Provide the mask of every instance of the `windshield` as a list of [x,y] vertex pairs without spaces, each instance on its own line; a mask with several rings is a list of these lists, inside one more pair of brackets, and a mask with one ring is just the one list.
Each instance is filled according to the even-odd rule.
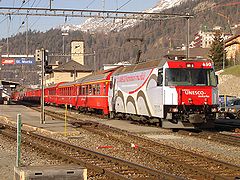
[[174,69],[167,68],[165,74],[166,79],[165,84],[167,86],[217,86],[217,82],[215,74],[213,70],[214,69],[176,69],[178,68]]

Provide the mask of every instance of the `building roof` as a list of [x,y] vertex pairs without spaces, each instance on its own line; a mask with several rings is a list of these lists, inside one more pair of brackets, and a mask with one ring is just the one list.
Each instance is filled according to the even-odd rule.
[[0,84],[5,85],[19,85],[20,83],[19,82],[15,82],[11,81],[3,80],[0,79]]
[[77,72],[92,72],[93,70],[93,69],[85,65],[83,65],[75,61],[72,60],[64,64],[58,65],[60,66],[52,70],[55,72],[73,72],[75,70]]
[[58,86],[61,87],[70,86],[74,84],[80,84],[88,82],[98,81],[102,80],[106,80],[111,73],[119,68],[123,67],[124,66],[120,66],[115,68],[104,70],[98,71],[87,76],[81,78],[75,81],[69,82],[64,83]]
[[225,39],[225,43],[229,43],[229,42],[238,38],[239,36],[240,38],[240,34],[233,36],[229,38],[226,40]]
[[[210,48],[190,48],[189,51],[189,58],[194,58],[199,57],[207,59],[209,58],[208,54],[209,55]],[[186,50],[175,50],[171,51],[168,51],[170,52],[166,55],[164,56],[170,59],[175,59],[173,58],[177,57],[181,59],[186,58]]]

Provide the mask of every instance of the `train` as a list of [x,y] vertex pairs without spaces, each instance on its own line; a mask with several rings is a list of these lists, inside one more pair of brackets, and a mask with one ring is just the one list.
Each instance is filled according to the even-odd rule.
[[[210,60],[197,59],[187,60],[174,60],[167,59],[163,60],[154,60],[128,66],[121,66],[106,70],[99,71],[87,76],[72,82],[63,82],[44,88],[45,98],[45,103],[58,106],[67,105],[82,112],[89,111],[103,114],[111,118],[120,117],[148,123],[155,124],[164,128],[179,129],[185,129],[208,128],[213,127],[218,111],[218,79],[215,74],[214,65]],[[28,90],[23,93],[18,92],[14,92],[12,98],[25,101],[40,102],[41,93],[41,89],[36,89],[32,90]]]

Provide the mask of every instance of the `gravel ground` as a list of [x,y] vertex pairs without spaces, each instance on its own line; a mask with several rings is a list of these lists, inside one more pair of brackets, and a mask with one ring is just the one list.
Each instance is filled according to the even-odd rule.
[[[240,166],[240,148],[234,146],[226,145],[208,140],[203,139],[195,137],[184,136],[180,135],[176,135],[172,134],[170,138],[171,139],[165,138],[164,137],[164,136],[152,134],[153,135],[145,135],[148,137],[152,139],[161,143],[169,145],[176,148],[181,149],[187,150],[198,154],[216,159],[222,161],[226,162]],[[176,138],[173,137],[176,136]]]
[[[188,150],[189,151],[194,152],[201,155],[214,158],[215,159],[233,164],[240,166],[240,148],[229,145],[226,145],[208,140],[203,139],[195,137],[179,135],[180,134],[173,133],[169,130],[163,129],[163,131],[154,133],[149,132],[145,133],[140,133],[138,134],[143,135],[158,142],[180,149]],[[79,114],[81,115],[78,115],[81,119],[86,120],[90,119],[96,121],[101,121],[105,124],[108,123],[108,120],[85,115],[83,114]],[[99,145],[111,145],[104,141],[103,142],[99,140],[97,145],[93,145],[95,144],[94,142],[92,147],[88,144],[83,144],[83,145],[92,149],[93,149]],[[112,150],[107,150],[103,149],[102,152],[108,152]],[[138,126],[136,127],[142,128],[142,126]],[[76,142],[72,142],[77,144],[78,142],[77,140]],[[49,107],[54,109],[56,109],[53,107]],[[85,142],[81,140],[83,143]],[[115,146],[116,148],[119,146]],[[84,134],[84,132],[81,133]]]
[[[0,133],[0,175],[1,175],[0,179],[3,180],[13,180],[14,174],[14,167],[16,163],[16,142],[12,140],[6,140]],[[22,148],[22,152],[21,157],[22,155],[21,161],[21,165],[24,166],[37,166],[56,165],[64,165],[63,162],[52,159],[50,157],[48,158],[41,156],[35,151],[29,148]]]
[[[140,152],[136,149],[131,148],[130,145],[123,147],[123,145],[111,141],[98,135],[94,134],[82,129],[79,129],[79,134],[71,138],[71,137],[66,138],[60,135],[50,135],[54,138],[64,141],[96,151],[113,156],[123,159],[127,159],[127,160],[153,168],[165,171],[179,176],[186,177],[182,168],[181,167],[177,170],[170,165],[167,165],[157,159],[152,159],[145,154]],[[148,137],[156,139],[160,138],[161,139],[156,141],[176,147],[180,149],[185,149],[194,152],[220,160],[227,162],[232,163],[239,165],[240,164],[239,155],[240,150],[236,147],[226,146],[218,144],[205,140],[197,138],[184,136],[178,136],[174,138],[175,134],[161,135],[157,135],[155,134]],[[113,148],[97,148],[102,146],[113,146]],[[44,134],[49,136],[49,133]],[[161,137],[168,137],[164,139]]]
[[[48,136],[61,140],[66,141],[70,143],[84,147],[120,158],[127,159],[132,162],[134,162],[149,166],[153,168],[164,169],[171,173],[172,167],[170,166],[166,167],[161,163],[157,160],[151,159],[145,155],[141,154],[136,150],[129,147],[124,147],[120,144],[107,140],[101,136],[90,133],[82,129],[79,129],[79,132],[72,137],[67,138],[60,135],[54,134],[50,134],[46,132],[41,132]],[[239,147],[235,147],[224,145],[214,142],[193,137],[183,136],[172,133],[167,132],[163,132],[162,134],[157,133],[151,134],[148,133],[144,135],[157,141],[166,144],[176,147],[180,149],[185,149],[205,156],[209,156],[214,158],[220,160],[234,164],[240,165],[240,151]],[[8,145],[9,142],[3,142],[5,141],[1,136],[0,138],[1,150],[3,155],[0,155],[1,159],[1,168],[0,170],[1,174],[6,174],[6,179],[13,175],[11,171],[15,163],[15,158],[13,158],[16,151],[12,144]],[[48,164],[60,164],[62,163],[46,159],[40,160],[37,153],[25,149],[26,154],[23,153],[23,164],[32,166]],[[108,144],[114,147],[107,149],[103,148],[97,148],[100,146],[107,146]],[[175,173],[181,176],[181,173],[172,170],[173,175]],[[87,119],[86,115],[81,117],[83,117]]]

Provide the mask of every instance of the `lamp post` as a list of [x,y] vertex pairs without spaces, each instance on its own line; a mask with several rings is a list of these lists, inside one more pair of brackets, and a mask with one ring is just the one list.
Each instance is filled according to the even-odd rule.
[[68,32],[64,32],[62,33],[63,41],[63,47],[62,45],[63,50],[62,48],[63,54],[65,54],[65,36],[68,36],[70,34]]

